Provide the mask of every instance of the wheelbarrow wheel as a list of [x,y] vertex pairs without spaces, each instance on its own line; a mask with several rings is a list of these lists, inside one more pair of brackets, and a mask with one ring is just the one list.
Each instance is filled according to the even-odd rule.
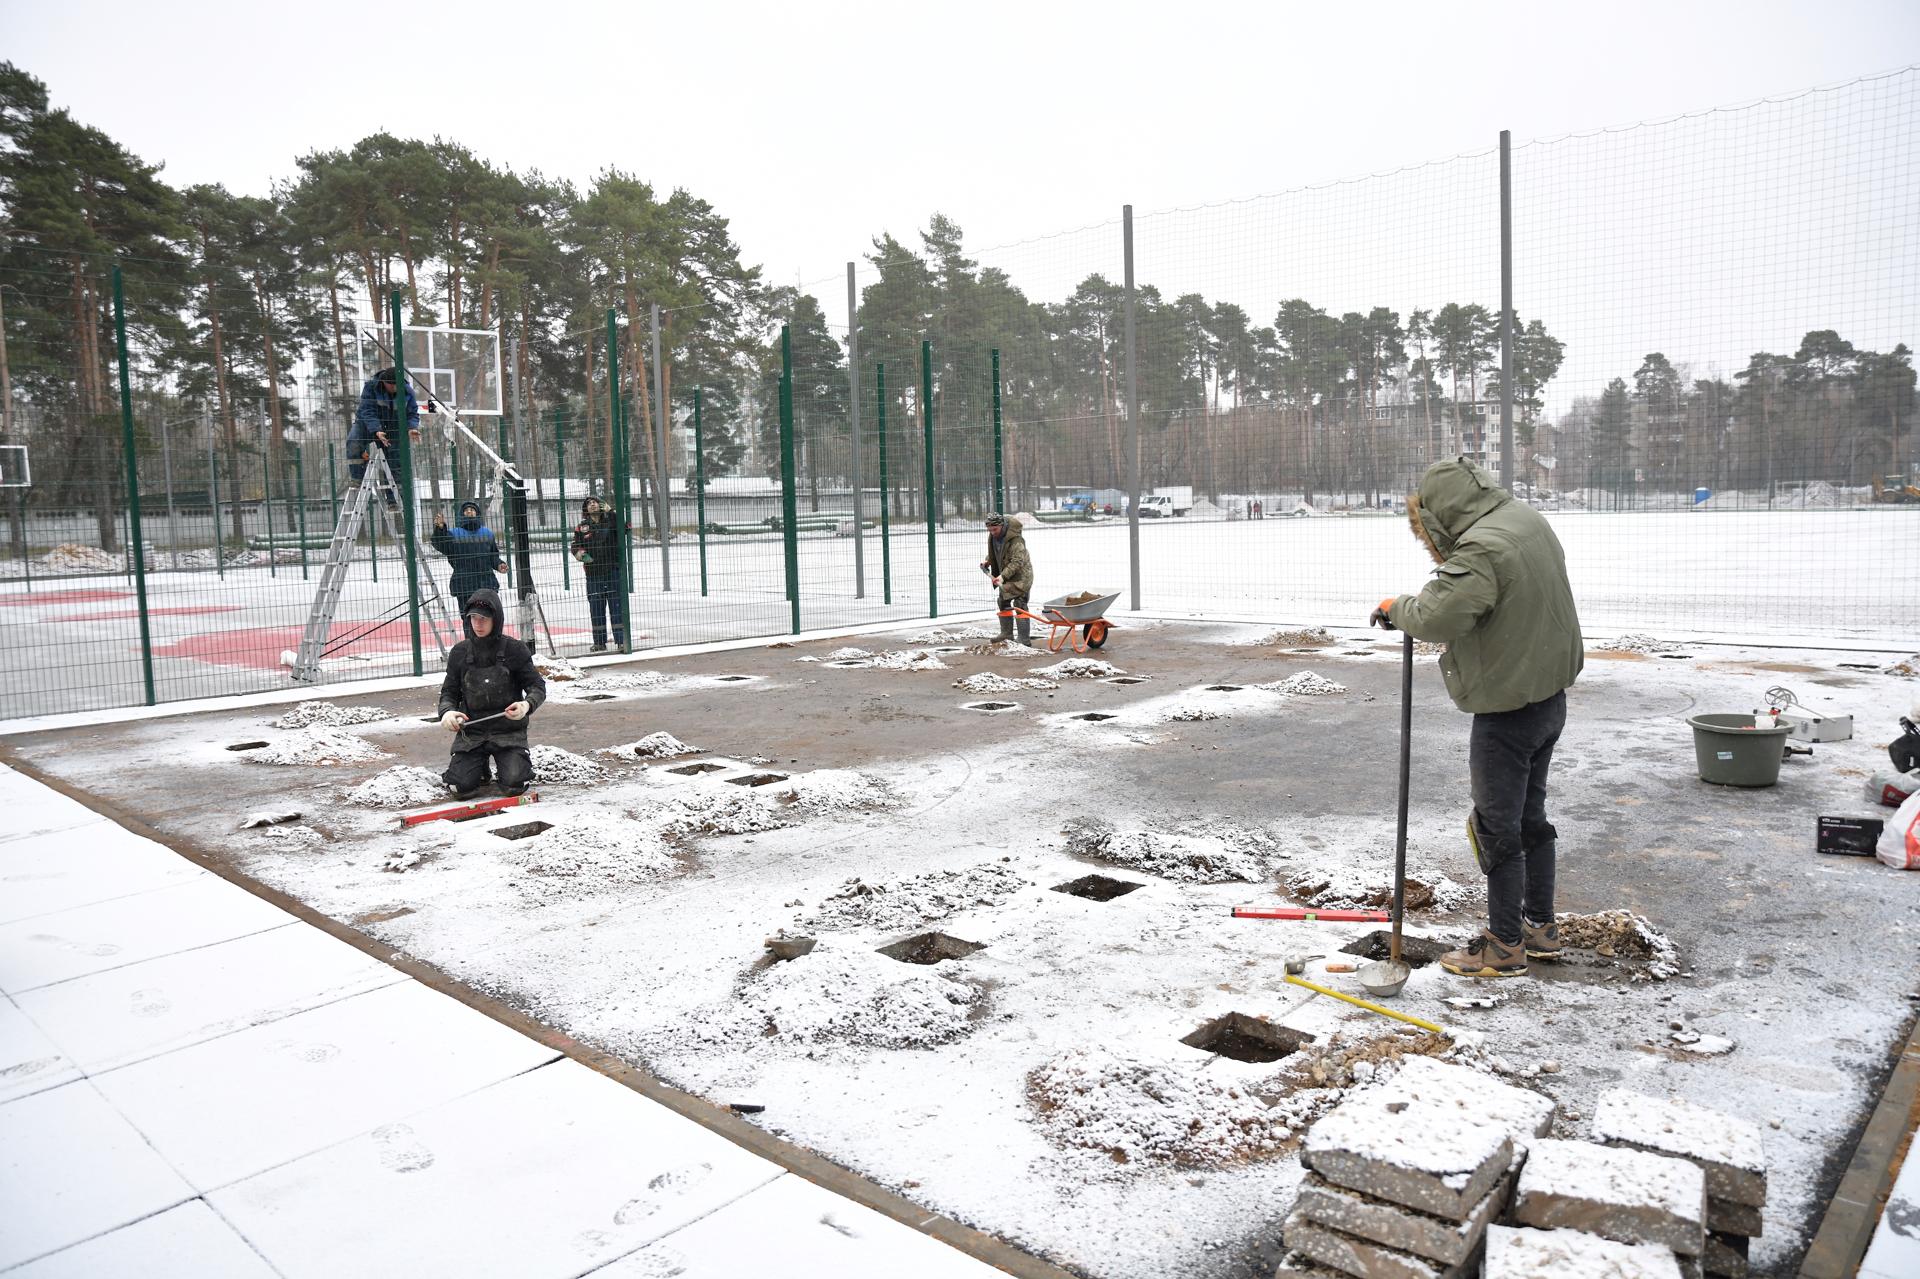
[[1108,636],[1109,626],[1104,620],[1097,620],[1084,624],[1084,635],[1088,647],[1096,650],[1102,648]]

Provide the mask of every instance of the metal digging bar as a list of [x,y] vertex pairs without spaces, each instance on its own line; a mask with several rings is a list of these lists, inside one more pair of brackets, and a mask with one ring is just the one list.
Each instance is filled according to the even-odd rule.
[[[517,469],[467,426],[456,407],[437,396],[408,368],[407,378],[421,393],[433,417],[445,419],[445,430],[450,445],[458,438],[465,441],[491,463],[504,486],[510,536],[514,549],[520,611],[519,628],[531,651],[537,651],[536,627],[545,633],[550,653],[558,650],[538,596],[531,569],[527,499],[528,485]],[[375,332],[367,329],[362,336],[390,362],[394,354]]]

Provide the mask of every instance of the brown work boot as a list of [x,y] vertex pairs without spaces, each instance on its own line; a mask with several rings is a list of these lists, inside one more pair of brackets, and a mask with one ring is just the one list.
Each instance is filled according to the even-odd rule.
[[1548,960],[1559,960],[1562,955],[1562,946],[1557,923],[1551,921],[1545,924],[1538,924],[1523,919],[1523,948],[1527,959]]
[[1510,945],[1502,942],[1490,932],[1484,931],[1463,948],[1445,953],[1438,961],[1446,971],[1461,976],[1494,978],[1526,975],[1528,968],[1523,944]]

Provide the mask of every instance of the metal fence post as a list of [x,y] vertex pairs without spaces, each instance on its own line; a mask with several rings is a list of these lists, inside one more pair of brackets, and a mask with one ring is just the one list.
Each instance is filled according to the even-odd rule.
[[860,432],[858,368],[859,364],[855,264],[850,261],[847,265],[847,284],[849,343],[850,468],[852,472],[855,587],[855,599],[865,599],[863,515],[864,473]]
[[1124,323],[1124,361],[1127,408],[1126,459],[1128,491],[1128,532],[1131,608],[1137,612],[1141,607],[1141,563],[1139,537],[1139,514],[1141,467],[1141,443],[1138,416],[1135,346],[1135,279],[1132,205],[1123,205],[1124,280],[1125,284]]
[[1510,131],[1502,130],[1499,135],[1501,306],[1500,334],[1502,379],[1501,467],[1500,472],[1501,486],[1511,492],[1514,481],[1514,427],[1513,422],[1514,334],[1510,161]]
[[656,475],[656,509],[661,548],[662,572],[662,592],[671,591],[671,556],[670,541],[672,528],[669,448],[670,420],[664,387],[664,372],[661,353],[661,309],[656,303],[650,304],[654,399],[654,421],[658,437]]
[[1004,479],[1003,454],[1002,389],[1000,371],[1000,350],[994,347],[991,351],[994,484],[995,509],[1003,513],[1008,513],[1007,496]]
[[[400,289],[393,289],[390,294],[390,311],[395,369],[394,431],[400,454],[401,475],[399,481],[403,506],[404,557],[407,576],[412,672],[417,677],[424,673],[420,620],[420,586],[418,578],[417,519],[409,424],[404,406],[409,385],[405,362]],[[456,608],[464,607],[456,600]]]
[[879,521],[882,544],[883,603],[891,605],[890,544],[889,509],[890,501],[888,468],[886,450],[886,403],[884,362],[876,366],[876,382],[879,485],[878,490],[880,517]]
[[300,545],[302,580],[309,580],[309,565],[307,541],[307,514],[304,481],[304,458],[302,449],[296,443],[293,455],[296,477],[297,528]]
[[327,463],[329,486],[329,503],[332,524],[337,528],[339,521],[339,505],[337,467],[335,445],[333,441],[327,443]]
[[121,269],[117,264],[112,273],[125,476],[127,488],[130,532],[128,552],[134,572],[141,642],[142,667],[146,705],[154,705],[156,700],[151,628],[144,564],[144,544],[131,396],[128,349],[124,311],[124,293]]
[[160,433],[163,455],[164,479],[168,512],[169,542],[171,569],[180,570],[179,523],[176,506],[171,461],[170,438],[171,423],[162,416],[160,423]]
[[924,483],[927,532],[929,618],[938,616],[936,533],[935,515],[942,502],[934,490],[934,417],[932,405],[932,369],[930,340],[922,340],[922,394]]
[[[562,410],[555,411],[554,438],[559,473],[558,482],[558,500],[561,510],[561,526],[564,537],[567,526],[565,480],[566,462]],[[570,590],[570,565],[572,555],[569,548],[562,555],[561,559],[563,591]]]
[[277,562],[276,527],[273,514],[272,463],[272,442],[267,423],[263,416],[262,423],[263,440],[261,450],[263,461],[263,505],[265,513],[267,551],[269,558],[270,578],[277,578]]
[[708,593],[707,533],[704,500],[705,494],[704,445],[702,425],[702,397],[701,390],[697,385],[694,390],[693,413],[697,537],[699,550],[701,593],[704,598]]
[[779,393],[780,434],[782,475],[782,516],[786,587],[790,607],[792,632],[798,634],[801,629],[797,532],[797,505],[792,388],[791,339],[789,326],[783,325],[781,331],[782,370]]
[[219,492],[219,471],[211,420],[208,425],[209,496],[213,529],[213,552],[218,580],[224,580],[224,538],[221,522]]
[[[609,426],[617,491],[616,504],[622,535],[622,572],[621,607],[623,616],[630,616],[630,602],[634,587],[631,518],[631,482],[628,466],[628,443],[623,396],[620,390],[618,347],[617,312],[611,306],[607,312],[607,365],[609,385]],[[630,654],[632,636],[630,627],[621,652]]]

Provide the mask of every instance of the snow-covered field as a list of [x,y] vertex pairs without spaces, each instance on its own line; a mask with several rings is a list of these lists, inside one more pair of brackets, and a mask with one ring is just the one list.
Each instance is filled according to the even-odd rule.
[[[537,719],[542,802],[477,821],[400,829],[393,805],[420,801],[446,750],[415,692],[368,699],[392,717],[347,725],[277,707],[16,739],[26,760],[119,803],[323,912],[715,1102],[760,1104],[765,1126],[936,1209],[1098,1278],[1230,1279],[1259,1273],[1300,1174],[1293,1152],[1303,1125],[1351,1086],[1391,1070],[1396,1055],[1446,1046],[1282,983],[1288,953],[1315,955],[1309,979],[1351,985],[1324,966],[1372,926],[1231,920],[1232,905],[1378,901],[1391,873],[1398,650],[1349,631],[1305,655],[1255,643],[1268,628],[1129,623],[1102,654],[1117,670],[994,695],[1019,710],[975,715],[969,677],[1041,680],[1053,657],[960,650],[929,666],[825,663],[836,643],[662,661],[643,682],[616,668],[563,684]],[[1838,667],[1851,654],[1691,648],[1593,657],[1575,692],[1555,771],[1563,911],[1634,910],[1657,931],[1652,950],[1631,937],[1490,990],[1422,967],[1399,1007],[1460,1030],[1456,1058],[1556,1097],[1562,1135],[1585,1136],[1597,1093],[1616,1085],[1726,1106],[1764,1123],[1773,1181],[1756,1273],[1788,1274],[1813,1227],[1920,979],[1920,877],[1811,852],[1814,813],[1854,811],[1892,723],[1920,683]],[[1465,721],[1447,706],[1427,657],[1417,679],[1410,934],[1454,940],[1475,926],[1482,886],[1461,840]],[[1746,706],[1783,681],[1818,710],[1856,714],[1860,737],[1790,764],[1776,789],[1734,793],[1697,782],[1685,713]],[[1181,1042],[1229,1012],[1269,1020],[1317,1039],[1279,1061],[1237,1061]],[[969,644],[975,635],[918,629],[862,640],[869,653]],[[877,952],[935,930],[954,959],[915,965]],[[340,757],[329,733],[357,736],[378,757],[339,765],[252,762]],[[1055,890],[1090,874],[1140,885],[1107,901]],[[298,808],[290,825],[235,831],[246,812]],[[777,962],[765,944],[804,937],[814,949]],[[164,779],[125,766],[165,751]]]
[[[1590,636],[1631,631],[1788,644],[1902,646],[1920,634],[1920,595],[1901,586],[1920,557],[1920,511],[1843,511],[1549,515],[1567,550],[1575,590]],[[1397,515],[1246,521],[1154,520],[1141,525],[1141,605],[1148,613],[1355,624],[1384,596],[1418,588],[1430,566]],[[295,567],[234,569],[225,574],[156,572],[148,575],[156,697],[166,701],[286,687],[280,654],[298,645],[318,575],[317,553],[308,580]],[[0,586],[0,645],[9,656],[0,680],[0,719],[144,702],[137,604],[128,578],[56,579]],[[659,547],[637,547],[632,612],[637,647],[684,644],[787,633],[792,629],[780,540],[714,538],[708,543],[708,593],[702,596],[698,543],[682,537],[671,546],[671,592],[662,592]],[[811,534],[800,539],[801,628],[810,629],[927,617],[929,596],[925,527],[895,525],[885,559],[877,533],[865,539],[866,597],[856,598],[853,540]],[[336,639],[373,628],[327,661],[328,674],[343,681],[411,671],[403,565],[389,558],[375,583],[365,561],[357,564],[335,618]],[[1114,523],[1034,527],[1027,536],[1038,569],[1034,603],[1083,589],[1122,590],[1128,585],[1127,528]],[[983,534],[955,522],[939,535],[935,596],[942,614],[992,608],[993,590],[977,568]],[[558,553],[543,547],[536,555],[535,576],[559,652],[582,653],[591,641],[583,583],[571,572],[564,590]],[[436,669],[439,653],[427,635],[425,665]]]

